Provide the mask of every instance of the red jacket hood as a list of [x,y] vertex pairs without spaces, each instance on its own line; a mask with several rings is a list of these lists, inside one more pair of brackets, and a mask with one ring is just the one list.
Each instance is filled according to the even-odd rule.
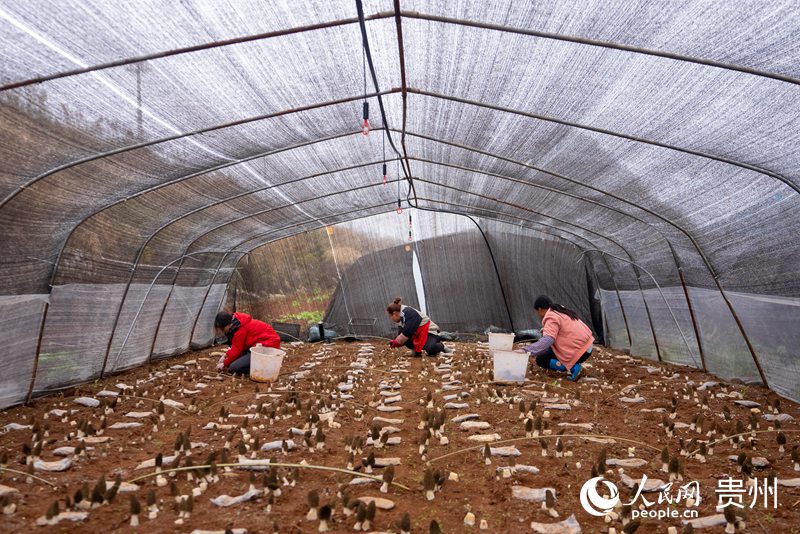
[[223,363],[225,367],[229,367],[231,363],[252,347],[259,344],[267,347],[280,348],[280,339],[278,335],[271,326],[261,321],[252,318],[250,315],[242,313],[235,313],[234,316],[240,324],[240,326],[233,335],[231,339],[231,348],[226,351],[226,357]]
[[249,315],[244,313],[238,313],[238,312],[233,314],[233,315],[240,323],[243,326],[251,322],[253,318]]

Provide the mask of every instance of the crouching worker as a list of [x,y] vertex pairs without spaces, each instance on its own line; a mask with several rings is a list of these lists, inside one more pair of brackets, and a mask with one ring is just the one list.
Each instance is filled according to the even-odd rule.
[[430,356],[435,356],[442,352],[449,353],[453,351],[445,347],[438,335],[440,329],[431,319],[412,307],[401,304],[401,298],[397,297],[392,304],[387,305],[387,312],[392,321],[399,324],[399,335],[389,343],[392,348],[404,346],[414,351],[414,357],[420,357],[423,350]]
[[547,369],[568,373],[570,381],[577,381],[581,378],[582,368],[581,363],[587,360],[591,355],[594,338],[589,327],[579,319],[576,313],[560,305],[553,303],[549,297],[541,295],[534,301],[534,308],[542,323],[542,338],[538,341],[521,349],[536,358],[537,366]]
[[231,373],[249,374],[251,356],[250,349],[258,344],[278,349],[280,348],[280,338],[271,326],[244,313],[230,313],[222,311],[218,313],[215,319],[215,328],[227,336],[230,347],[219,361],[217,365],[217,370],[227,369]]

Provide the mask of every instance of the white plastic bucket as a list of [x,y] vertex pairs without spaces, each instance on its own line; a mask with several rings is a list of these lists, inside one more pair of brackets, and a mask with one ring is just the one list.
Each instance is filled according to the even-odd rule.
[[524,382],[526,379],[529,357],[528,353],[519,353],[511,351],[493,350],[492,353],[493,358],[494,382]]
[[509,334],[501,333],[488,333],[489,341],[489,346],[490,350],[509,351],[513,350],[513,343],[515,335],[513,333]]
[[250,377],[253,381],[262,382],[271,382],[276,380],[280,371],[285,351],[279,349],[258,345],[251,348],[250,373]]

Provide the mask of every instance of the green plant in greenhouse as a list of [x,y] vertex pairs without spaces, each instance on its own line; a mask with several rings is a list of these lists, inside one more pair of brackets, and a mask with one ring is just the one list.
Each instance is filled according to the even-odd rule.
[[320,310],[316,311],[306,311],[283,315],[278,320],[282,322],[288,322],[293,320],[297,320],[304,321],[311,323],[317,323],[323,320],[324,312],[325,311]]

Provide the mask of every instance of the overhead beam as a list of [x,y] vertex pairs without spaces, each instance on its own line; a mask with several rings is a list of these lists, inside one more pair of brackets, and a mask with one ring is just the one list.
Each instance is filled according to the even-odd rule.
[[[228,46],[289,35],[302,33],[357,23],[359,18],[347,18],[338,20],[313,24],[261,33],[229,39],[213,41],[206,43],[117,60],[78,69],[69,70],[10,83],[0,86],[0,92],[19,88],[31,85],[82,74],[101,71],[112,68],[168,57]],[[375,13],[365,18],[368,20],[375,20],[393,17],[393,12]]]
[[[410,11],[399,10],[399,2],[395,0],[395,9],[391,12],[381,12],[366,16],[367,21],[391,18],[407,18],[516,34],[628,52],[634,54],[648,55],[723,69],[798,85],[800,81],[794,77],[760,69],[693,56],[660,50],[634,46],[603,40],[587,38],[552,32],[545,32],[531,29]],[[67,77],[168,57],[266,39],[352,24],[359,22],[357,17],[342,19],[261,33],[223,40],[212,41],[195,45],[126,58],[78,69],[74,69],[13,82],[0,86],[0,92]]]

